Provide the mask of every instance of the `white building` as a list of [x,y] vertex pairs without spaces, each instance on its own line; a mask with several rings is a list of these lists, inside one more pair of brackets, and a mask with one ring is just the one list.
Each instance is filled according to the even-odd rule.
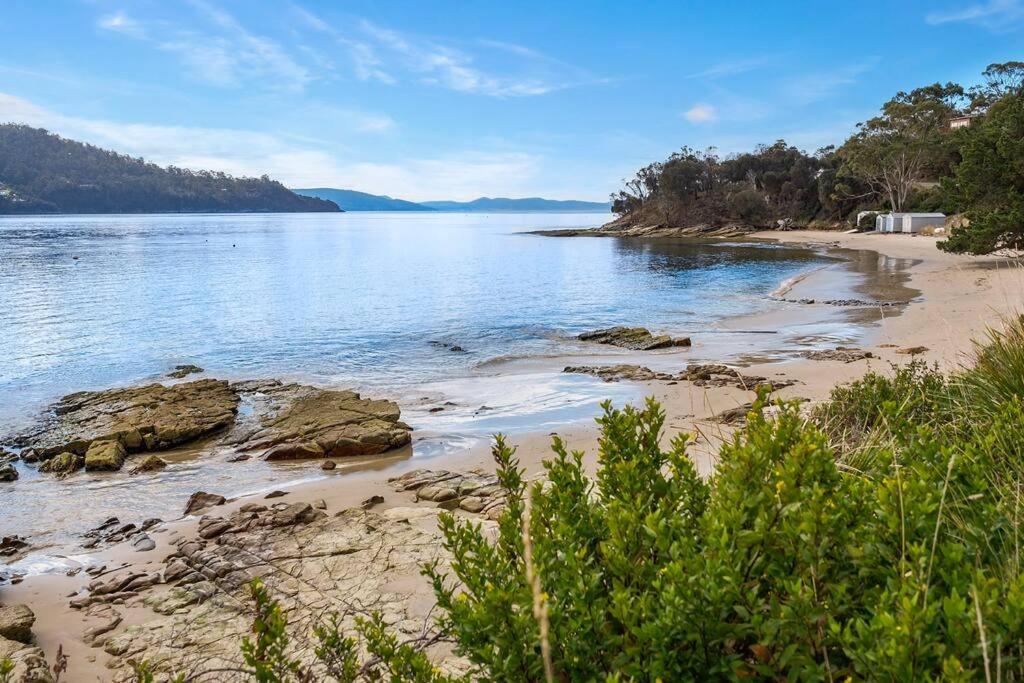
[[936,227],[943,227],[946,216],[941,213],[889,213],[876,216],[875,226],[876,232],[917,234],[924,228],[929,226]]

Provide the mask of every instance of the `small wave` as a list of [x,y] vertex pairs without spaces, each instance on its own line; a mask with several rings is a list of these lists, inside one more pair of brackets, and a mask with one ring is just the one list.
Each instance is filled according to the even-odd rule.
[[778,287],[768,295],[773,298],[780,298],[789,294],[794,287],[812,275],[826,268],[828,266],[822,266],[803,272],[782,281]]

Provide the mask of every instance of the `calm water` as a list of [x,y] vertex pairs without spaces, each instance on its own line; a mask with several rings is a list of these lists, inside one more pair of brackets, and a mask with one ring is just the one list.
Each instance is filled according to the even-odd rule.
[[[415,431],[414,457],[458,450],[498,431],[545,430],[597,413],[597,401],[609,397],[619,403],[639,398],[637,387],[558,372],[570,354],[576,363],[623,361],[623,353],[573,341],[581,330],[618,324],[641,324],[658,331],[694,335],[694,349],[642,355],[644,364],[678,370],[687,360],[723,358],[821,334],[821,311],[786,335],[723,335],[719,325],[729,317],[785,307],[766,298],[783,280],[826,262],[814,252],[785,247],[533,236],[521,232],[541,228],[598,225],[605,215],[352,214],[336,215],[126,216],[1,218],[0,227],[0,435],[22,429],[49,403],[72,391],[159,380],[174,364],[195,363],[221,378],[279,377],[347,387],[397,399]],[[83,471],[59,480],[19,462],[20,480],[0,486],[2,532],[28,535],[36,549],[15,569],[32,572],[55,569],[54,556],[76,546],[78,534],[114,514],[127,521],[178,516],[188,495],[197,489],[236,495],[326,476],[315,463],[227,463],[228,452],[186,451],[164,455],[171,466],[147,477]],[[429,342],[455,343],[468,351],[459,354]],[[383,467],[379,459],[354,467]]]
[[[553,354],[572,349],[570,337],[585,329],[618,324],[640,324],[667,332],[690,333],[708,329],[722,318],[764,309],[766,295],[783,279],[812,266],[821,258],[804,250],[772,246],[702,245],[589,238],[557,239],[516,233],[539,228],[600,224],[604,215],[549,215],[353,214],[335,215],[208,215],[7,217],[0,221],[0,429],[17,427],[46,404],[67,392],[156,379],[177,363],[195,363],[219,377],[287,376],[380,390],[395,390],[480,373],[501,358]],[[458,344],[469,353],[454,353],[431,342]]]

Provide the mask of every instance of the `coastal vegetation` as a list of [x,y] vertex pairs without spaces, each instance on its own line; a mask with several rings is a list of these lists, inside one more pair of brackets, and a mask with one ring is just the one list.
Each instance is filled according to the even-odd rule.
[[822,148],[811,155],[781,140],[746,153],[722,157],[713,147],[703,151],[685,147],[665,160],[644,166],[612,196],[613,209],[622,225],[667,225],[678,226],[738,224],[759,227],[854,225],[859,211],[942,211],[948,214],[965,214],[967,224],[954,232],[941,248],[958,253],[981,254],[1020,247],[1024,224],[1024,61],[989,65],[980,84],[969,89],[955,83],[938,83],[899,93],[882,105],[878,115],[858,125],[856,132],[841,145]]
[[[289,633],[287,613],[259,580],[251,586],[255,609],[251,636],[240,645],[244,665],[233,673],[259,681],[337,680],[450,681],[660,680],[1024,680],[1024,591],[1021,490],[1024,479],[1024,320],[1018,319],[977,346],[972,366],[947,375],[918,361],[835,388],[830,398],[808,412],[795,402],[769,403],[763,390],[741,429],[720,449],[717,469],[710,479],[701,479],[687,455],[689,436],[679,435],[666,450],[660,443],[665,414],[653,399],[640,408],[604,409],[596,473],[589,475],[581,452],[569,452],[557,437],[542,480],[528,482],[511,446],[499,436],[492,451],[508,501],[495,530],[446,514],[440,523],[451,568],[425,565],[438,606],[434,623],[417,638],[398,637],[378,614],[366,614],[353,634],[328,615],[311,633]],[[458,676],[435,669],[424,648],[447,642],[471,667]],[[151,664],[138,663],[139,681],[155,680]]]
[[266,176],[258,178],[238,178],[220,172],[191,170],[172,166],[164,168],[143,160],[57,136],[45,130],[22,125],[0,125],[0,214],[79,213],[272,212],[328,212],[340,210],[333,202],[298,195]]

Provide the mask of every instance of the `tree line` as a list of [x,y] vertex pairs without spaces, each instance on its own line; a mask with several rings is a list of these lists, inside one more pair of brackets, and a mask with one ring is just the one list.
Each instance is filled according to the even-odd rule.
[[319,212],[340,210],[333,202],[298,195],[265,175],[259,178],[237,177],[214,171],[197,171],[171,166],[164,168],[144,160],[60,137],[45,130],[22,125],[0,125],[0,214],[77,213],[234,212]]
[[859,211],[941,211],[948,214],[965,213],[970,225],[953,232],[941,245],[946,250],[979,254],[1019,247],[1024,236],[1024,61],[992,64],[982,73],[983,82],[970,88],[954,83],[936,83],[898,94],[882,105],[879,114],[864,122],[839,146],[829,146],[809,154],[781,140],[741,154],[722,156],[713,148],[698,150],[686,146],[663,161],[651,163],[640,170],[612,195],[613,210],[624,224],[699,225],[742,224],[757,227],[852,223]]

